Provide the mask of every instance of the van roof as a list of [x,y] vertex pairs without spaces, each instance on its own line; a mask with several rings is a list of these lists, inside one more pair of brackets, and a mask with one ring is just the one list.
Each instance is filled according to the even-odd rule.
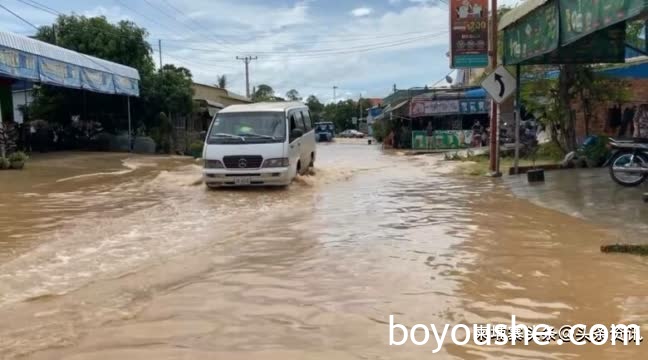
[[261,103],[245,104],[231,105],[220,111],[220,113],[252,112],[284,112],[290,109],[297,108],[304,108],[307,106],[303,103],[299,102],[259,102]]

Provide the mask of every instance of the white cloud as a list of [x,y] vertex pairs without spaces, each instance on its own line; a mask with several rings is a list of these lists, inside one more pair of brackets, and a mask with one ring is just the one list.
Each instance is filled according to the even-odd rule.
[[[269,84],[282,95],[286,90],[296,88],[304,98],[315,93],[324,103],[333,99],[333,85],[338,86],[337,98],[364,96],[383,96],[389,93],[394,83],[400,88],[433,83],[448,72],[448,61],[445,55],[448,45],[448,9],[434,0],[423,2],[400,0],[400,6],[378,11],[367,6],[355,9],[360,16],[348,22],[349,10],[336,6],[333,13],[313,11],[313,0],[291,0],[290,4],[277,6],[277,2],[251,2],[239,0],[194,0],[190,1],[168,0],[189,17],[179,15],[174,19],[164,16],[159,9],[166,9],[166,13],[174,13],[170,8],[154,8],[143,2],[133,2],[128,4],[151,18],[159,19],[156,24],[128,9],[113,5],[101,6],[100,0],[85,0],[87,5],[74,8],[78,13],[88,15],[105,15],[112,23],[127,17],[146,28],[151,35],[148,40],[155,45],[154,60],[158,61],[157,40],[162,39],[163,61],[187,67],[193,72],[195,81],[210,84],[215,83],[218,75],[227,75],[231,91],[245,93],[245,73],[243,64],[236,56],[257,55],[258,59],[250,64],[250,85]],[[6,21],[0,21],[7,29],[26,28],[18,21],[5,16]],[[40,23],[51,23],[53,16],[49,16]],[[28,8],[17,9],[27,13]],[[62,12],[70,11],[61,7]]]
[[370,8],[366,7],[361,7],[359,8],[353,9],[351,12],[352,15],[356,17],[363,17],[368,15],[372,13],[374,11]]

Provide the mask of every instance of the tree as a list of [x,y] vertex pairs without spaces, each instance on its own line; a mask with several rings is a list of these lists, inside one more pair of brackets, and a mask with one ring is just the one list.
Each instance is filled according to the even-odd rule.
[[109,23],[105,17],[89,17],[74,15],[60,15],[52,26],[41,26],[35,35],[37,39],[82,53],[94,56],[138,69],[141,75],[148,75],[153,73],[155,68],[152,56],[152,49],[150,45],[145,39],[149,34],[144,28],[140,28],[134,22],[122,20],[116,24]]
[[[160,113],[185,114],[191,112],[193,104],[192,99],[193,95],[191,73],[188,69],[167,65],[160,71],[155,71],[151,47],[145,39],[148,35],[146,30],[129,21],[121,21],[116,24],[109,23],[105,17],[88,17],[73,15],[60,15],[53,25],[40,27],[35,38],[72,50],[136,68],[140,75],[140,98],[131,98],[132,112],[134,124],[145,124],[148,129],[160,127]],[[81,114],[102,122],[105,130],[111,132],[127,129],[126,104],[124,96],[107,95],[60,87],[42,86],[35,94],[35,98],[30,110],[35,116],[65,125],[69,122],[71,115]]]
[[290,89],[286,94],[286,98],[291,101],[298,101],[302,100],[302,99],[298,91],[294,89]]
[[217,80],[217,84],[219,88],[225,89],[227,86],[227,79],[226,75],[220,75],[222,76],[218,76]]
[[275,101],[275,93],[273,88],[268,85],[264,84],[262,84],[255,88],[255,90],[252,95],[252,101],[254,102]]
[[[522,102],[529,111],[540,117],[540,121],[549,129],[552,135],[552,141],[565,153],[572,151],[577,148],[576,133],[576,122],[574,110],[578,107],[583,111],[585,133],[589,134],[590,117],[595,116],[595,105],[606,101],[619,102],[626,102],[629,97],[628,85],[625,81],[598,75],[590,65],[575,65],[571,64],[559,66],[560,74],[557,80],[540,78],[522,87]],[[530,68],[533,72],[544,73],[549,70],[547,66],[536,66]]]
[[153,82],[151,91],[147,95],[147,99],[149,103],[153,103],[160,104],[162,112],[173,114],[186,114],[191,112],[193,108],[192,74],[189,70],[183,67],[177,67],[171,64],[167,64],[152,78]]
[[321,121],[322,119],[322,113],[324,110],[324,106],[315,95],[311,95],[307,98],[306,103],[307,107],[308,106],[315,121]]

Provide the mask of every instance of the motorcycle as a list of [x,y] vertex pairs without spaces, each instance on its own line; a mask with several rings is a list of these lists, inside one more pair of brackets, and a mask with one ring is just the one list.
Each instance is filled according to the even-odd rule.
[[613,151],[613,155],[608,162],[611,176],[614,181],[623,186],[630,187],[635,187],[640,185],[648,179],[648,139],[638,139],[626,140],[610,139],[610,145]]

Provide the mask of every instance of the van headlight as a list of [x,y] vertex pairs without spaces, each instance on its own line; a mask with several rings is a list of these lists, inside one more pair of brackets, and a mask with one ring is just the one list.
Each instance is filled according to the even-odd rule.
[[204,160],[204,168],[209,169],[219,169],[224,168],[224,167],[223,163],[219,160]]
[[276,158],[272,159],[266,159],[264,162],[263,167],[265,168],[269,168],[288,167],[289,165],[289,159],[287,158]]

